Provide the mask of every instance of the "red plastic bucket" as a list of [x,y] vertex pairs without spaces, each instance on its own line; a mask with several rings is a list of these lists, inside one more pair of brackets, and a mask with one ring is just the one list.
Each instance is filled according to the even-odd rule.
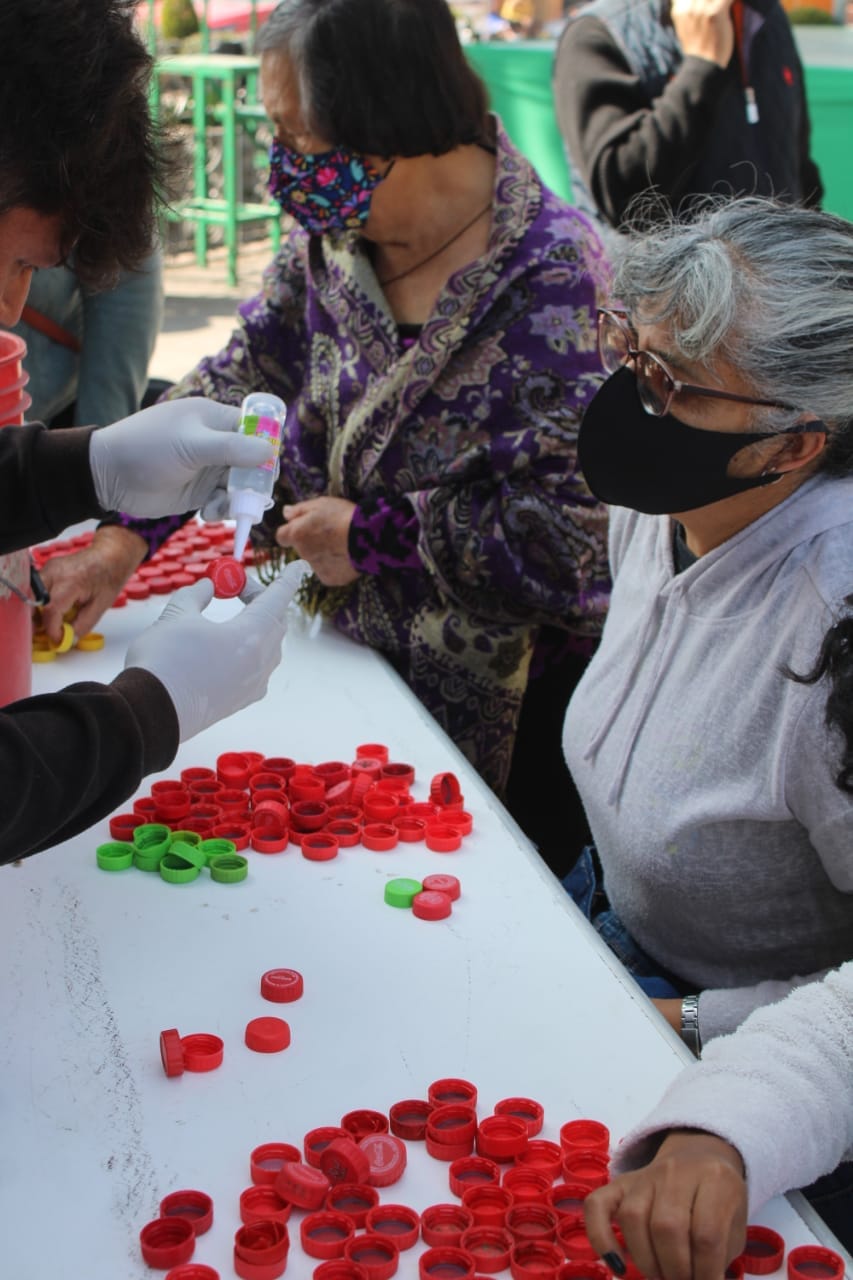
[[8,398],[8,405],[5,397],[0,393],[0,427],[10,425],[22,425],[24,421],[26,412],[32,404],[32,399],[26,391],[20,390],[11,394]]
[[7,331],[0,331],[0,391],[8,390],[23,374],[22,362],[26,354],[26,343],[18,336]]
[[[0,706],[30,696],[32,685],[32,610],[4,582],[0,580]],[[28,377],[21,368],[26,351],[26,343],[16,335],[0,330],[0,425],[21,424],[32,399],[24,390]],[[0,556],[0,577],[11,583],[28,597],[29,593],[30,560],[28,551],[23,550]]]

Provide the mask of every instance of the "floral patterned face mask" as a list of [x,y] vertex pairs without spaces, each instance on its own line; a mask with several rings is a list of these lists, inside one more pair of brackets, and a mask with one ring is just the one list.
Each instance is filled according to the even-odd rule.
[[285,212],[293,216],[304,229],[312,234],[360,228],[368,217],[372,193],[384,176],[366,162],[359,154],[343,148],[312,154],[303,154],[274,139],[270,149],[270,193]]

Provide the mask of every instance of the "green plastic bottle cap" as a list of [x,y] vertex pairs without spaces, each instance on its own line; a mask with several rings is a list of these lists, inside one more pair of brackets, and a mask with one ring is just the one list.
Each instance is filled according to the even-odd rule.
[[160,867],[161,860],[169,850],[165,850],[162,852],[158,851],[151,855],[137,851],[134,852],[133,861],[133,865],[139,870],[146,872],[158,872]]
[[411,908],[414,897],[422,891],[422,884],[414,879],[398,878],[387,882],[384,892],[384,899],[386,904],[399,908]]
[[212,880],[222,883],[236,883],[246,879],[248,874],[248,860],[235,852],[228,854],[220,854],[210,859],[208,864]]
[[107,871],[119,871],[132,867],[134,858],[134,846],[126,842],[108,842],[97,847],[96,852],[97,865],[101,869]]
[[134,847],[137,852],[152,858],[158,853],[162,856],[168,850],[172,835],[170,828],[162,824],[142,824],[134,829],[133,838]]
[[199,846],[200,850],[204,853],[209,867],[209,865],[212,859],[236,854],[236,846],[234,842],[225,838],[219,837],[204,839]]
[[196,847],[200,845],[202,841],[202,837],[196,832],[189,830],[178,830],[171,833],[171,844],[179,842],[191,845]]
[[200,868],[187,861],[179,855],[171,853],[166,853],[160,862],[159,871],[161,876],[165,881],[175,884],[189,883],[200,876]]
[[200,870],[207,865],[207,854],[198,846],[179,841],[173,841],[168,851],[168,856],[175,856]]

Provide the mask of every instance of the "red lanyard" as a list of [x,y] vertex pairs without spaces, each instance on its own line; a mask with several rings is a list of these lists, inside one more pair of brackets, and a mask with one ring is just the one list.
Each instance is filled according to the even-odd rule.
[[759,112],[755,92],[749,81],[747,62],[744,49],[744,19],[743,0],[733,0],[731,13],[735,36],[735,40],[745,100],[746,119],[749,124],[756,124],[759,120]]

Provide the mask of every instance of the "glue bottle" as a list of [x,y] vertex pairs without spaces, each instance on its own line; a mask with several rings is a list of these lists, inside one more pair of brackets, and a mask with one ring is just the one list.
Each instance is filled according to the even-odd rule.
[[275,454],[269,461],[257,467],[247,468],[232,467],[229,472],[228,485],[231,518],[236,521],[234,541],[234,557],[238,562],[242,560],[251,527],[262,519],[263,514],[273,503],[273,489],[279,468],[279,453],[287,408],[280,398],[270,393],[257,392],[249,394],[243,401],[238,429],[241,433],[266,438],[275,448]]

